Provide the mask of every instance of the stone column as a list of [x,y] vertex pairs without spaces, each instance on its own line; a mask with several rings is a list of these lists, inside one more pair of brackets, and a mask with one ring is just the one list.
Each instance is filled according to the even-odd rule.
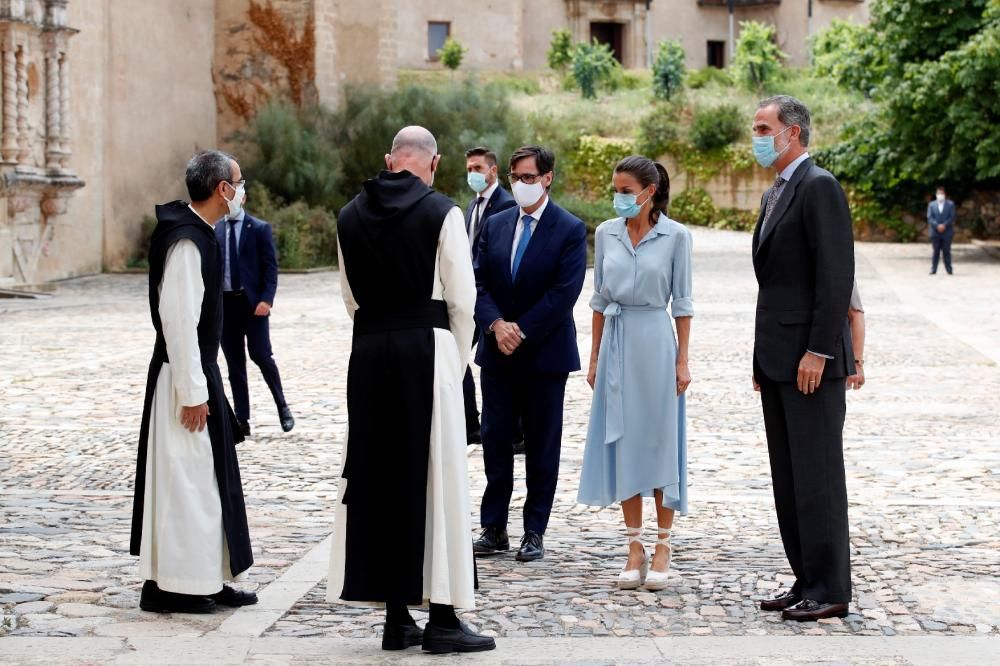
[[60,115],[61,109],[61,96],[59,55],[55,47],[53,34],[49,33],[46,39],[45,75],[46,79],[45,97],[46,119],[46,169],[56,169],[59,165],[61,146],[62,124]]
[[24,45],[19,45],[16,50],[15,59],[17,107],[17,162],[22,163],[27,163],[30,153],[29,121],[28,114],[28,95],[26,55]]
[[15,162],[17,155],[17,93],[15,48],[9,31],[3,38],[3,69],[2,74],[3,86],[3,105],[2,109],[3,125],[2,148],[0,148],[4,162]]
[[70,80],[68,54],[65,50],[60,53],[58,62],[59,66],[60,96],[60,156],[59,163],[62,168],[67,168],[72,151],[71,134],[70,95]]

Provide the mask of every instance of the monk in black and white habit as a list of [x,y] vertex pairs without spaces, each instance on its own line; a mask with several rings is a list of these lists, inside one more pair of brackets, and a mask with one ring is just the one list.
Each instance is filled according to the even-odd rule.
[[[431,653],[469,652],[495,649],[495,639],[474,633],[455,616],[455,608],[474,609],[474,571],[462,383],[472,342],[476,290],[462,211],[449,199],[431,189],[440,156],[432,133],[417,126],[400,130],[385,161],[388,169],[364,183],[363,190],[338,216],[341,293],[354,326],[347,385],[348,438],[336,514],[327,599],[387,607],[382,649],[395,650],[420,644]],[[422,632],[406,608],[429,602],[429,621]]]
[[197,154],[187,164],[186,184],[192,203],[177,201],[155,207],[157,220],[149,250],[149,302],[156,340],[149,369],[139,443],[130,553],[139,556],[139,573],[145,580],[139,606],[146,611],[201,613],[211,612],[217,605],[241,606],[258,602],[256,595],[225,586],[223,580],[233,580],[253,563],[235,442],[243,440],[224,392],[222,377],[217,363],[222,327],[222,256],[213,227],[217,220],[239,212],[243,186],[239,165],[226,153],[210,151]]

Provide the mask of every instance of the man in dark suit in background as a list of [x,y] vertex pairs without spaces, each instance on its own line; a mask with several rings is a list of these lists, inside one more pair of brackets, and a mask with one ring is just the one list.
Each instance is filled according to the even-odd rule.
[[938,186],[935,200],[929,203],[927,213],[929,236],[933,249],[931,275],[936,274],[940,257],[943,255],[945,269],[949,275],[953,274],[951,251],[951,245],[955,230],[956,207],[954,201],[947,198],[944,186]]
[[[515,206],[516,202],[510,193],[500,185],[498,177],[497,155],[490,149],[483,147],[475,147],[466,151],[467,183],[475,194],[466,211],[465,222],[470,241],[473,263],[478,258],[478,242],[481,230],[490,217],[499,212]],[[463,383],[466,421],[467,439],[469,444],[480,443],[482,439],[475,390],[475,384],[470,365],[466,371]],[[473,346],[477,344],[479,337],[479,329],[477,325],[474,333]],[[520,440],[523,446],[523,435]]]
[[475,361],[480,365],[483,397],[483,448],[487,485],[481,505],[482,534],[473,547],[478,555],[492,554],[509,549],[507,527],[514,472],[512,444],[517,420],[520,415],[527,445],[526,456],[527,495],[523,509],[524,533],[516,559],[527,562],[544,557],[543,539],[555,494],[560,456],[565,386],[568,373],[581,369],[572,310],[582,289],[586,267],[586,228],[582,222],[549,199],[555,160],[551,151],[535,145],[515,150],[509,161],[509,176],[517,206],[493,216],[480,231],[479,252],[475,267],[477,286],[476,320],[482,334]]
[[796,580],[790,591],[760,604],[763,611],[782,611],[784,619],[803,621],[846,616],[851,595],[848,513],[842,438],[845,415],[845,378],[854,374],[854,359],[847,316],[854,280],[854,256],[852,224],[847,199],[838,181],[828,172],[814,165],[806,150],[810,136],[810,113],[803,103],[794,98],[782,95],[762,100],[753,119],[753,147],[758,163],[779,173],[774,184],[765,194],[753,240],[753,264],[759,287],[757,303],[753,367],[754,386],[761,394],[777,515],[784,548]]
[[275,245],[270,225],[246,213],[243,207],[246,197],[240,191],[239,207],[232,207],[227,218],[216,226],[217,239],[223,250],[224,323],[221,346],[226,359],[236,415],[244,436],[250,436],[249,417],[250,413],[246,358],[246,350],[259,368],[276,404],[282,430],[288,433],[294,426],[294,419],[284,397],[279,372],[273,357],[269,334],[269,318],[277,287],[278,268]]

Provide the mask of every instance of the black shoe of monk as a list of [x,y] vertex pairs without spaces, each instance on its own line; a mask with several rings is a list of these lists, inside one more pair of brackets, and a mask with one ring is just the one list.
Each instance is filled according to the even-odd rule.
[[466,625],[460,622],[457,628],[439,626],[428,622],[423,632],[422,649],[433,654],[444,654],[456,652],[469,652],[488,651],[496,648],[495,640],[491,637],[475,633]]
[[205,614],[210,613],[216,609],[216,603],[209,597],[198,595],[192,595],[169,592],[160,589],[155,581],[149,580],[144,582],[140,600],[140,609],[148,612]]
[[423,638],[424,631],[414,623],[394,624],[387,623],[385,626],[382,639],[382,650],[403,650],[412,646],[421,645]]
[[238,607],[256,604],[258,600],[256,593],[237,590],[229,586],[224,585],[221,591],[212,595],[210,597],[216,604],[230,607]]
[[292,430],[295,424],[295,420],[289,407],[287,405],[279,408],[279,419],[282,430],[287,433]]

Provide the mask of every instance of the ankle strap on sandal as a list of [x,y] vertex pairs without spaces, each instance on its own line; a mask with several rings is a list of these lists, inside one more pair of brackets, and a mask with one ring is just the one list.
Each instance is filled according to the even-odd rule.
[[672,528],[667,528],[657,527],[658,534],[658,538],[657,543],[660,545],[669,545],[669,541],[672,534]]
[[634,542],[640,542],[640,537],[642,533],[642,527],[632,527],[626,526],[626,533],[628,540],[629,545]]

